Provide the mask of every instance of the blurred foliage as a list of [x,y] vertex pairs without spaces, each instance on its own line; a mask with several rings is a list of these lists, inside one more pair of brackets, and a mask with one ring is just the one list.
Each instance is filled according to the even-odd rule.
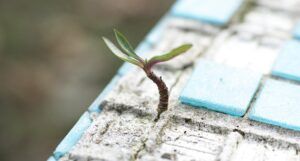
[[156,22],[167,10],[173,0],[162,1],[158,0],[149,1],[143,0],[124,0],[120,1],[110,0],[76,0],[70,1],[48,0],[44,1],[32,0],[25,1],[15,0],[1,0],[0,5],[0,125],[1,130],[0,137],[0,159],[5,161],[20,160],[24,161],[45,160],[52,152],[58,143],[108,82],[122,63],[113,57],[100,39],[101,35],[112,39],[112,28],[117,28],[126,34],[134,46],[140,41]]

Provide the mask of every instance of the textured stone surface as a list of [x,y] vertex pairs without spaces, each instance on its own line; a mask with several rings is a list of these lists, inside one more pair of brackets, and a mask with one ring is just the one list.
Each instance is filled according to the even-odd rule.
[[128,160],[133,159],[135,155],[143,145],[149,130],[150,130],[153,125],[153,116],[142,113],[136,113],[129,110],[122,109],[122,112],[114,110],[115,111],[103,111],[100,115],[94,122],[91,126],[85,133],[83,138],[70,153],[69,157],[74,160],[79,159],[94,159],[117,160]]
[[257,0],[256,3],[263,6],[277,10],[279,10],[283,11],[299,13],[300,11],[299,12],[300,1],[298,0]]
[[[196,60],[205,58],[232,68],[246,69],[264,74],[261,86],[265,85],[265,80],[272,78],[270,71],[282,45],[288,40],[292,38],[292,33],[300,17],[298,4],[300,0],[256,0],[249,3],[244,3],[245,8],[239,8],[241,12],[236,12],[234,20],[224,27],[217,26],[197,20],[187,19],[182,16],[175,17],[171,14],[166,14],[144,42],[146,48],[140,47],[143,54],[143,48],[147,50],[145,57],[150,57],[157,54],[165,52],[182,43],[190,43],[194,45],[193,49],[169,62],[155,66],[154,71],[165,80],[170,90],[170,103],[169,108],[155,123],[158,94],[156,86],[146,77],[142,70],[135,68],[127,69],[118,74],[118,78],[114,86],[110,86],[107,94],[94,104],[97,110],[89,110],[89,117],[93,122],[86,131],[82,130],[77,134],[82,136],[77,144],[62,150],[60,161],[130,161],[134,160],[153,161],[160,160],[164,161],[199,160],[203,161],[207,160],[228,161],[245,160],[274,161],[300,161],[300,132],[250,120],[251,112],[259,101],[262,88],[258,90],[249,104],[250,110],[245,112],[244,117],[233,117],[229,115],[216,112],[203,108],[195,108],[191,106],[181,104],[178,99],[182,90],[186,85],[197,65]],[[291,104],[284,107],[299,110],[293,105],[294,101],[292,93],[299,93],[295,89],[289,90],[286,94],[273,102],[288,100]],[[284,81],[290,85],[296,83],[291,81]],[[284,91],[287,86],[276,88]],[[282,92],[275,92],[271,93],[279,96]],[[299,113],[294,112],[291,116],[295,116]],[[272,109],[268,114],[274,114]],[[101,105],[101,112],[97,111]]]
[[298,161],[300,160],[300,155],[299,157],[298,153],[295,148],[291,147],[287,148],[283,148],[280,146],[274,146],[270,145],[267,143],[259,143],[255,141],[246,139],[241,141],[240,141],[230,160],[233,161],[281,161],[285,160]]
[[153,151],[149,152],[145,151],[141,152],[139,156],[138,155],[138,160],[189,160],[202,161],[204,160],[211,161],[215,160],[220,152],[221,152],[224,141],[224,135],[208,132],[204,130],[202,131],[200,127],[196,125],[188,124],[189,120],[184,120],[186,121],[171,122],[166,125],[164,129],[162,129],[161,134],[158,138],[158,142],[157,146]]
[[224,161],[230,161],[237,148],[238,147],[240,142],[243,138],[242,134],[236,131],[234,131],[230,133],[227,137],[225,142],[224,147],[222,150],[221,154],[219,155],[217,160]]

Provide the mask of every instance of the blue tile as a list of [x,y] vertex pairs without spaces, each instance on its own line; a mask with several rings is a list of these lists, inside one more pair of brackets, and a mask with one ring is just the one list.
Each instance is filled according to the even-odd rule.
[[293,33],[294,38],[299,39],[300,41],[300,21],[295,27]]
[[189,81],[186,86],[183,90],[180,96],[180,100],[182,103],[192,105],[198,107],[204,107],[213,110],[229,114],[236,116],[240,116],[244,115],[248,107],[251,100],[259,85],[262,76],[261,74],[245,70],[233,68],[222,65],[203,59],[199,61],[197,66]]
[[243,2],[243,0],[178,0],[174,5],[171,10],[171,15],[187,18],[194,19],[209,23],[220,26],[226,25],[237,11],[239,9]]
[[[143,56],[147,54],[151,49],[151,44],[145,41],[143,41],[143,42],[139,44],[137,48],[136,47],[135,51],[138,55],[142,57]],[[133,65],[129,63],[125,62],[119,69],[117,73],[122,76],[124,75],[129,71],[135,68],[136,66]]]
[[284,45],[280,52],[279,56],[277,58],[275,63],[273,67],[272,74],[273,75],[293,80],[300,81],[300,42],[296,40],[292,40],[284,44]]
[[101,110],[100,105],[103,100],[106,96],[114,87],[116,85],[120,78],[121,77],[117,75],[113,77],[113,78],[100,94],[89,107],[88,110],[90,112],[98,112],[98,114]]
[[91,122],[88,111],[87,113],[86,111],[80,118],[78,121],[64,138],[56,148],[53,155],[55,156],[53,157],[57,160],[60,158],[72,148],[78,141],[81,137],[85,130],[90,126]]
[[253,107],[250,112],[249,117],[250,119],[270,124],[279,126],[290,129],[296,130],[300,131],[300,98],[300,86],[286,82],[275,80],[270,79],[266,81]]
[[56,159],[52,156],[48,158],[47,161],[56,161]]

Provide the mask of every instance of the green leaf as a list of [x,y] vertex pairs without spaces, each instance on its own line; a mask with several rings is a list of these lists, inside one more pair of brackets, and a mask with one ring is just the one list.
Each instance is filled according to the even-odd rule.
[[108,47],[116,56],[122,60],[138,66],[142,68],[143,68],[143,64],[140,62],[132,58],[125,54],[121,51],[108,39],[104,37],[103,38],[104,41]]
[[167,61],[185,52],[191,48],[192,46],[192,44],[186,44],[182,45],[176,48],[165,54],[157,56],[152,57],[149,61],[148,63],[152,65],[151,66],[157,63]]
[[122,33],[115,29],[114,30],[115,36],[117,40],[117,41],[121,47],[125,52],[126,53],[131,57],[132,57],[141,62],[143,62],[141,58],[135,53],[133,48],[130,44],[127,39]]

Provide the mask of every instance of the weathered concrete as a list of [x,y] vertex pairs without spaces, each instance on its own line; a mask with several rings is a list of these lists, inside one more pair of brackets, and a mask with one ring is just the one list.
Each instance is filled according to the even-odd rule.
[[267,143],[256,142],[256,141],[246,139],[240,142],[239,142],[238,146],[235,150],[230,160],[233,161],[241,161],[239,160],[248,161],[256,161],[260,160],[265,161],[279,161],[288,160],[299,161],[300,157],[298,153],[295,148],[290,147],[286,148],[283,148],[279,146],[278,147],[271,145]]
[[227,137],[225,142],[224,147],[221,153],[218,157],[217,160],[220,161],[230,161],[237,148],[238,147],[240,142],[243,138],[243,133],[236,131],[232,131]]
[[[190,20],[175,18],[169,20],[158,43],[153,44],[152,50],[145,56],[149,57],[168,50],[182,43],[194,43],[194,48],[183,56],[155,67],[155,72],[164,79],[170,90],[170,103],[169,110],[163,113],[159,120],[155,122],[158,95],[157,88],[145,75],[142,70],[136,68],[123,76],[103,100],[101,113],[90,113],[93,123],[85,132],[79,142],[73,147],[71,151],[59,160],[64,161],[130,161],[134,160],[147,161],[167,160],[190,161],[238,161],[242,160],[273,161],[300,161],[300,132],[285,129],[249,120],[248,113],[242,117],[235,117],[201,108],[194,108],[180,103],[178,99],[181,92],[193,71],[194,65],[198,58],[205,58],[234,67],[245,68],[264,73],[264,78],[270,77],[271,66],[283,42],[291,38],[291,32],[299,17],[296,5],[300,4],[298,0],[277,1],[258,0],[254,2],[250,2],[236,17],[226,29]],[[239,57],[240,52],[244,55]]]
[[[162,115],[162,117],[157,123],[153,122],[155,114],[143,108],[145,110],[137,110],[133,107],[110,103],[105,104],[103,110],[86,132],[80,141],[69,154],[65,156],[62,160],[132,160],[187,160],[213,160],[217,159],[224,160],[232,159],[239,160],[243,159],[247,145],[251,146],[247,155],[255,157],[255,154],[259,152],[261,156],[267,155],[269,157],[264,160],[272,159],[273,153],[282,158],[300,159],[300,156],[296,153],[300,148],[300,133],[255,122],[242,118],[237,118],[203,109],[196,109],[177,103],[171,103],[171,109]],[[177,96],[176,92],[184,85],[192,69],[186,69],[171,92],[173,97]],[[271,149],[271,151],[267,149],[258,151],[256,148],[263,148],[268,145]]]
[[72,160],[86,160],[90,159],[109,160],[132,160],[138,152],[144,145],[145,140],[147,139],[147,135],[154,125],[153,118],[155,118],[150,115],[145,115],[139,116],[139,113],[134,114],[134,112],[127,111],[123,110],[121,114],[119,111],[103,111],[97,119],[85,133],[83,138],[74,148],[69,154],[68,158]]
[[199,127],[192,124],[185,123],[189,120],[183,120],[176,122],[170,121],[161,132],[161,134],[157,139],[157,148],[150,152],[142,151],[138,157],[138,160],[214,160],[221,151],[224,140],[224,136],[219,134],[211,133],[204,130],[199,129]]
[[299,8],[300,4],[300,1],[296,0],[270,0],[272,1],[268,0],[257,0],[256,4],[257,3],[259,5],[278,10],[286,11],[290,12],[295,13],[295,14],[300,12]]

